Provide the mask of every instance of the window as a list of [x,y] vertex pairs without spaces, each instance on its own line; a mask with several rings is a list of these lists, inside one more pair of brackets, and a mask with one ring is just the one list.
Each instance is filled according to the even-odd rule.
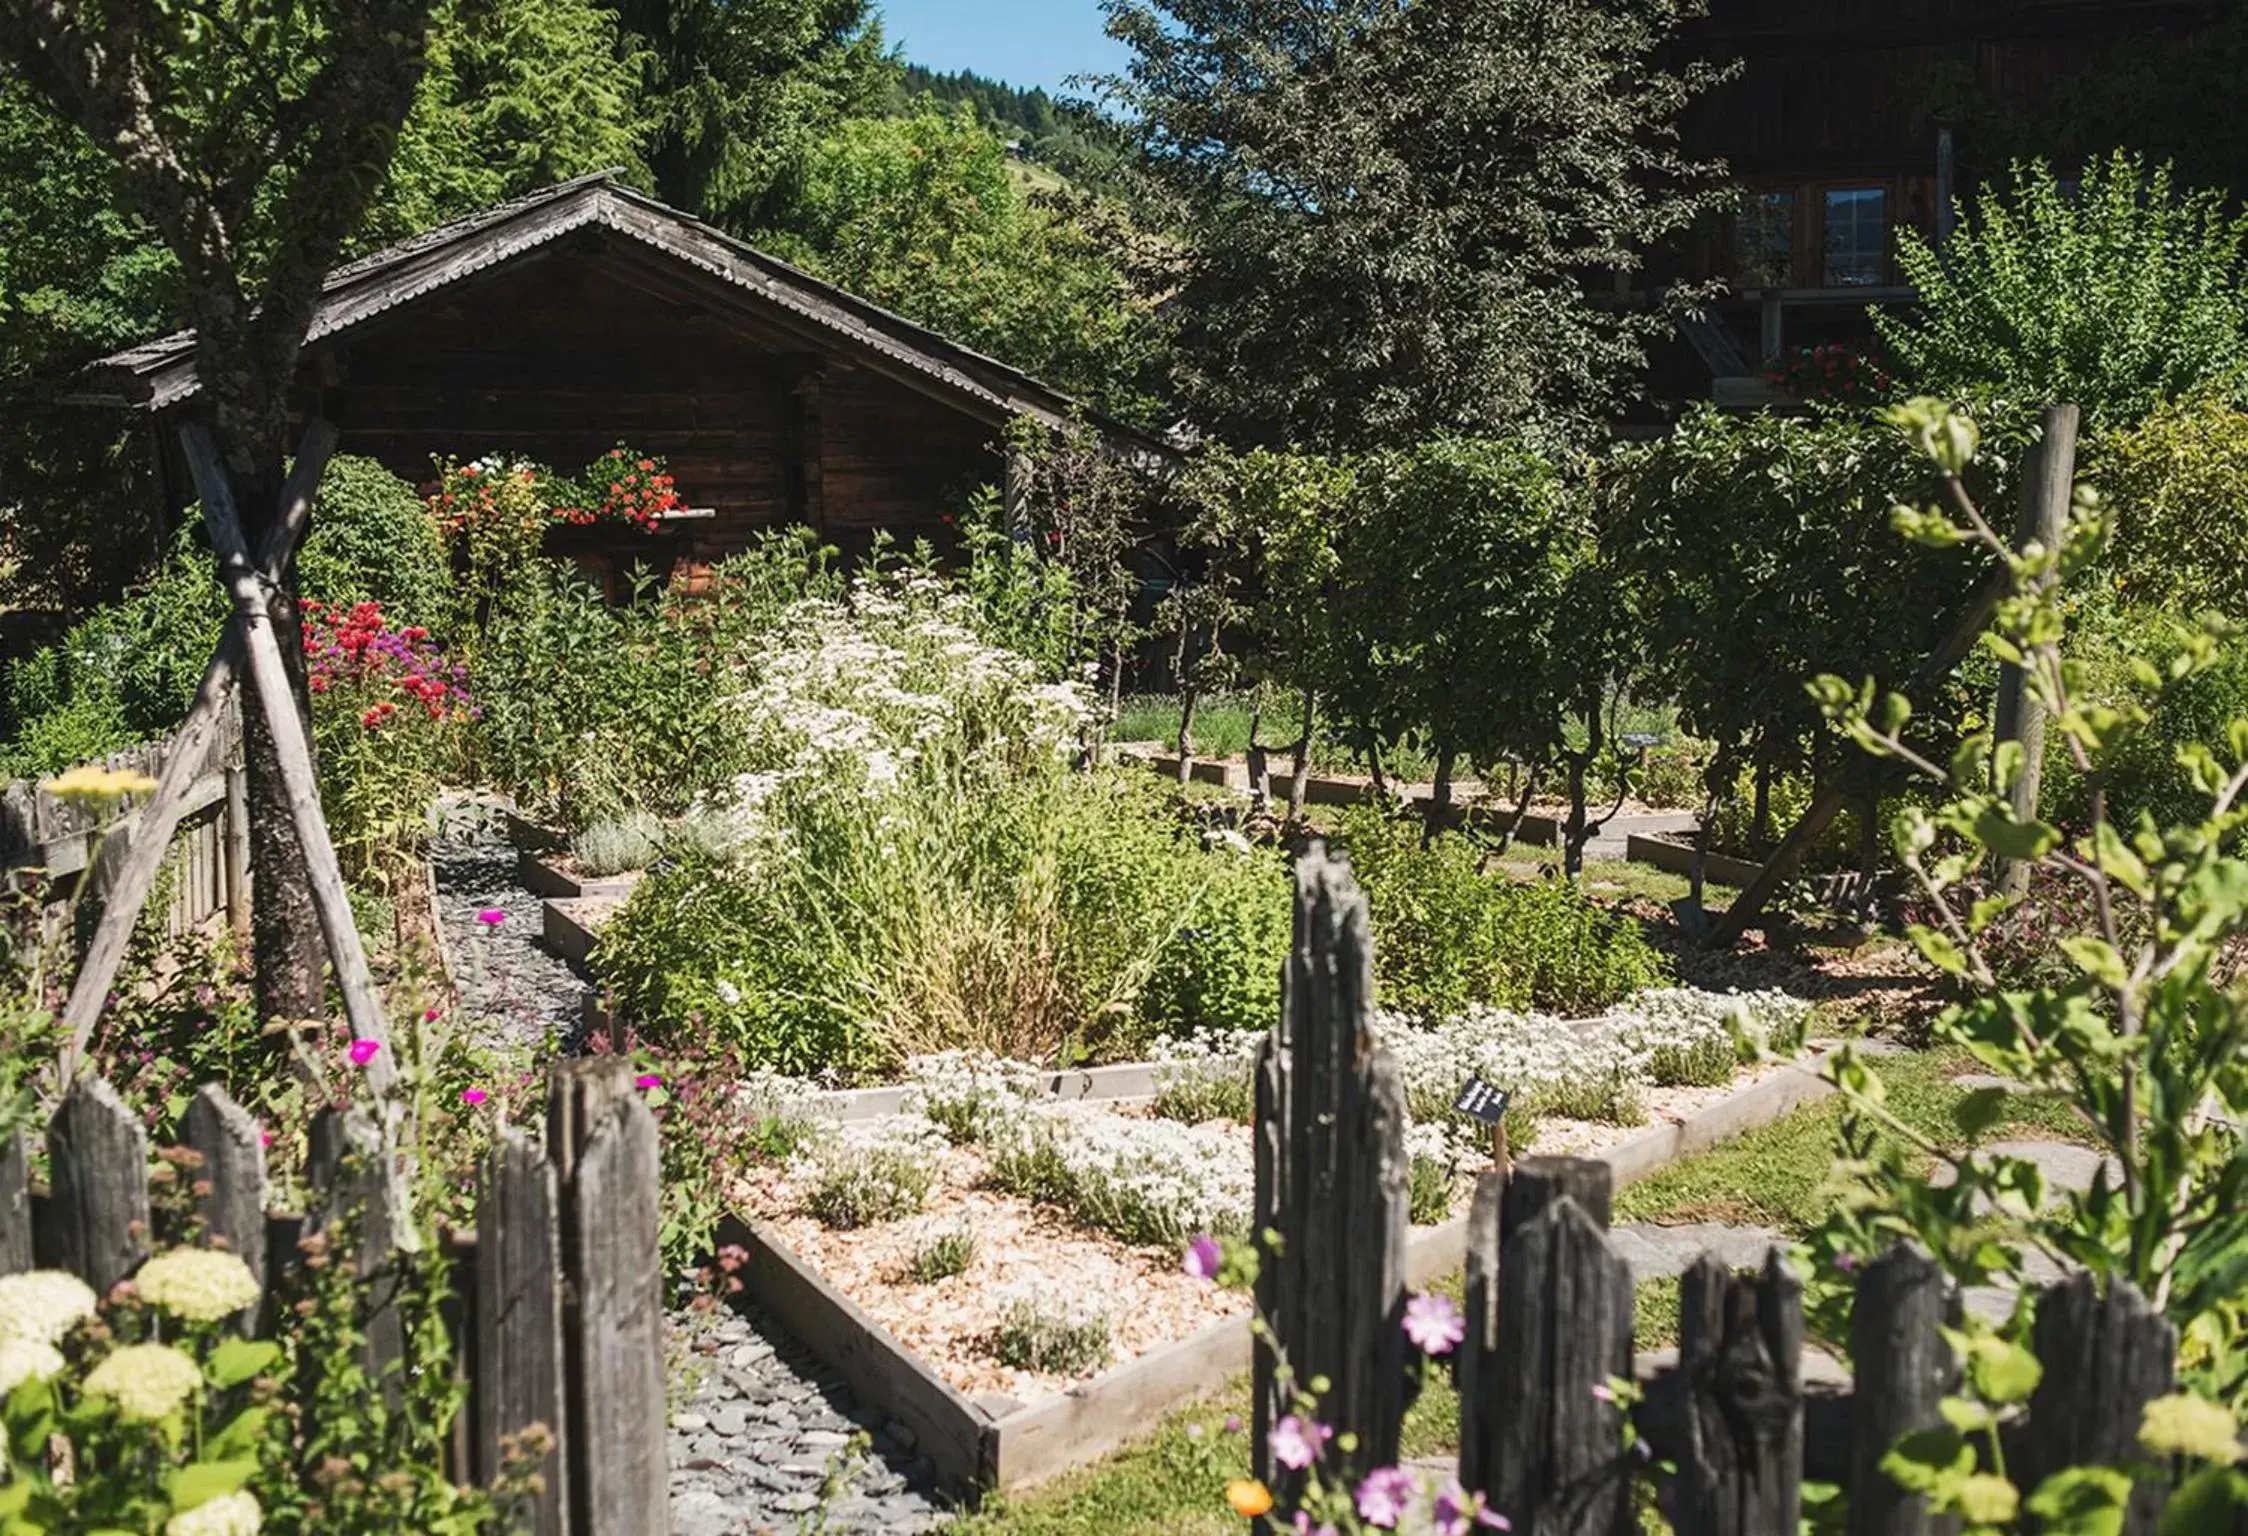
[[1884,283],[1887,273],[1887,192],[1881,188],[1834,188],[1824,193],[1824,284],[1831,286],[1863,286]]
[[1752,193],[1745,198],[1735,219],[1734,274],[1736,286],[1747,289],[1788,286],[1792,276],[1796,196],[1792,191]]

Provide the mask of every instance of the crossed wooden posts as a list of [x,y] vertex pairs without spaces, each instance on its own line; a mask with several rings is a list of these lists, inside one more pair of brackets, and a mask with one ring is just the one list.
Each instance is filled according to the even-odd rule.
[[[210,662],[150,800],[142,806],[109,882],[102,916],[76,977],[62,1020],[68,1035],[60,1059],[66,1084],[78,1071],[130,937],[170,843],[205,743],[218,728],[245,659],[278,759],[320,924],[354,1038],[388,1045],[388,1030],[320,804],[310,748],[294,700],[267,598],[309,526],[311,500],[339,437],[332,424],[316,420],[307,428],[255,564],[247,547],[230,477],[206,427],[191,423],[181,428],[183,447],[202,502],[204,518],[236,611]],[[387,1050],[366,1064],[367,1080],[378,1095],[387,1094],[395,1075]]]

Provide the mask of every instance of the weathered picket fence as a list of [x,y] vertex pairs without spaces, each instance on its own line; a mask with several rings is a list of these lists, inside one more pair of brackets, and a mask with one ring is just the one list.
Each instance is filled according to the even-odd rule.
[[[461,1482],[487,1483],[502,1465],[501,1443],[541,1424],[554,1436],[528,1527],[533,1536],[661,1536],[668,1528],[663,1292],[658,1243],[658,1130],[625,1062],[604,1058],[558,1066],[551,1081],[545,1146],[513,1130],[504,1134],[481,1168],[475,1232],[451,1234],[455,1364],[469,1385],[469,1410],[455,1437],[452,1473]],[[399,1183],[375,1123],[361,1111],[326,1112],[314,1126],[306,1179],[315,1197],[306,1213],[269,1211],[267,1164],[259,1125],[215,1084],[197,1093],[186,1118],[186,1145],[201,1155],[197,1206],[206,1237],[243,1257],[273,1295],[299,1257],[298,1238],[345,1220],[356,1224],[358,1274],[370,1297],[365,1326],[369,1370],[379,1378],[404,1352],[401,1318],[386,1297],[401,1220]],[[73,1086],[47,1126],[48,1189],[31,1187],[29,1149],[21,1132],[0,1140],[0,1275],[38,1266],[69,1270],[104,1294],[148,1257],[151,1238],[150,1150],[144,1125],[104,1080],[84,1077]],[[275,1327],[270,1301],[244,1324],[255,1332]]]
[[[1356,1438],[1352,1449],[1330,1441],[1320,1466],[1348,1483],[1396,1459],[1405,1404],[1402,1252],[1408,1225],[1401,1082],[1369,1026],[1372,964],[1364,901],[1345,868],[1315,848],[1298,866],[1295,947],[1286,971],[1281,1030],[1264,1045],[1258,1080],[1256,1220],[1281,1240],[1259,1270],[1258,1303],[1273,1335],[1255,1351],[1256,1469],[1286,1513],[1301,1495],[1305,1476],[1277,1463],[1264,1435],[1300,1383],[1325,1376],[1321,1419]],[[1848,1382],[1806,1383],[1801,1289],[1776,1248],[1758,1275],[1737,1275],[1707,1254],[1682,1277],[1679,1357],[1650,1380],[1633,1428],[1677,1470],[1673,1523],[1680,1536],[1797,1536],[1805,1480],[1845,1486],[1850,1536],[1933,1536],[1952,1527],[1878,1469],[1902,1434],[1943,1425],[1939,1405],[1958,1377],[1942,1328],[1960,1317],[1959,1297],[1933,1259],[1901,1246],[1857,1276]],[[1605,1163],[1534,1157],[1480,1179],[1468,1222],[1464,1343],[1455,1356],[1460,1405],[1458,1479],[1510,1520],[1515,1536],[1634,1536],[1633,1456],[1623,1416],[1599,1388],[1634,1375],[1634,1286],[1629,1266],[1608,1241],[1613,1176]],[[2177,1333],[2132,1287],[2076,1276],[2036,1299],[2033,1347],[2046,1369],[2025,1416],[2004,1437],[2008,1471],[2023,1489],[2068,1466],[2133,1460],[2145,1404],[2173,1389]],[[2121,1536],[2151,1536],[2161,1511],[2161,1490],[2141,1484]]]
[[[218,729],[190,747],[198,757],[172,842],[166,931],[178,936],[223,913],[239,925],[248,922],[249,822],[238,709],[223,712]],[[92,875],[98,892],[105,872],[116,867],[133,834],[134,819],[129,810],[99,839],[97,817],[45,791],[40,780],[13,780],[0,789],[0,869],[42,869],[65,895],[84,877],[99,842],[101,868]],[[175,747],[170,737],[104,758],[101,766],[158,777]]]

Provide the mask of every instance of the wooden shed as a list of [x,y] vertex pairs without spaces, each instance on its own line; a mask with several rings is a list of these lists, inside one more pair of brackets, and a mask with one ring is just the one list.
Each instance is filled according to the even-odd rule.
[[[878,528],[904,539],[942,534],[944,517],[974,487],[1005,482],[1004,428],[1024,415],[1055,426],[1089,420],[1121,452],[1158,461],[1170,453],[1161,441],[1094,414],[1032,377],[905,320],[618,183],[612,171],[572,181],[425,233],[340,269],[330,277],[301,358],[294,409],[337,424],[343,452],[371,456],[411,482],[428,480],[434,456],[529,458],[571,473],[620,441],[666,458],[688,509],[649,547],[646,534],[571,529],[692,568],[742,548],[760,528],[806,523],[846,550],[863,548]],[[198,408],[193,332],[181,332],[114,355],[93,366],[64,398],[149,413],[162,423]],[[176,504],[185,502],[185,476],[175,462],[159,468]],[[153,438],[173,453],[174,433],[159,430]]]

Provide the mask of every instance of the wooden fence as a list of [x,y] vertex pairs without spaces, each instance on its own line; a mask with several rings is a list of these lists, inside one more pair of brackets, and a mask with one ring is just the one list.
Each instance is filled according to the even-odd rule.
[[[500,1467],[502,1442],[540,1423],[554,1435],[527,1530],[534,1536],[661,1536],[668,1528],[664,1313],[657,1221],[660,1191],[657,1128],[625,1062],[606,1057],[557,1067],[550,1089],[545,1147],[518,1132],[505,1133],[480,1170],[477,1231],[451,1235],[455,1364],[469,1385],[469,1409],[455,1435],[452,1475],[463,1483],[487,1483]],[[301,1257],[298,1238],[346,1220],[355,1224],[369,1366],[378,1376],[404,1354],[402,1321],[386,1297],[402,1223],[399,1183],[375,1123],[360,1111],[326,1112],[314,1126],[307,1181],[316,1198],[307,1212],[271,1212],[261,1128],[218,1087],[208,1084],[195,1097],[186,1120],[187,1145],[202,1156],[197,1204],[206,1239],[243,1256],[272,1296]],[[29,1147],[21,1133],[0,1140],[0,1275],[36,1266],[68,1269],[101,1293],[130,1276],[151,1250],[150,1147],[141,1121],[103,1080],[80,1079],[47,1126],[48,1189],[31,1187]],[[270,1302],[245,1326],[272,1327]]]
[[[1404,1101],[1396,1070],[1368,1027],[1371,963],[1364,902],[1344,868],[1316,849],[1298,867],[1295,947],[1286,972],[1281,1030],[1263,1047],[1255,1134],[1258,1224],[1281,1239],[1260,1269],[1258,1300],[1273,1337],[1255,1350],[1256,1469],[1289,1514],[1305,1477],[1277,1463],[1263,1433],[1292,1400],[1292,1383],[1327,1377],[1321,1417],[1355,1439],[1328,1443],[1322,1470],[1351,1483],[1396,1457],[1404,1408],[1402,1251],[1408,1223],[1402,1140]],[[1943,1425],[1939,1405],[1959,1376],[1943,1327],[1959,1318],[1960,1297],[1932,1258],[1900,1246],[1857,1276],[1847,1386],[1806,1383],[1801,1288],[1775,1248],[1758,1275],[1736,1275],[1708,1254],[1682,1277],[1679,1360],[1651,1380],[1635,1424],[1655,1455],[1677,1465],[1673,1523],[1680,1536],[1798,1536],[1803,1481],[1835,1482],[1847,1488],[1849,1536],[1933,1536],[1955,1529],[1878,1469],[1902,1434]],[[1634,1376],[1634,1290],[1630,1267],[1608,1240],[1612,1179],[1605,1163],[1536,1157],[1481,1178],[1468,1221],[1464,1342],[1454,1357],[1460,1404],[1458,1480],[1509,1519],[1516,1536],[1635,1536],[1633,1481],[1641,1467],[1604,1385]],[[2145,1404],[2173,1389],[2177,1333],[2130,1285],[2077,1276],[2036,1298],[2033,1348],[2046,1369],[2025,1414],[2003,1436],[2007,1470],[2024,1491],[2069,1465],[2134,1461]],[[2119,1536],[2151,1536],[2161,1513],[2163,1490],[2140,1484]]]
[[[184,934],[223,913],[239,925],[248,923],[249,834],[239,710],[229,705],[220,728],[206,741],[173,841],[165,922],[168,933]],[[0,869],[42,869],[57,882],[56,895],[66,897],[85,876],[95,846],[96,818],[46,792],[36,780],[14,780],[0,790]],[[133,748],[104,760],[102,766],[158,777],[174,744],[167,739]],[[101,841],[101,869],[92,875],[98,892],[104,871],[114,867],[130,841],[134,818],[128,811]]]

